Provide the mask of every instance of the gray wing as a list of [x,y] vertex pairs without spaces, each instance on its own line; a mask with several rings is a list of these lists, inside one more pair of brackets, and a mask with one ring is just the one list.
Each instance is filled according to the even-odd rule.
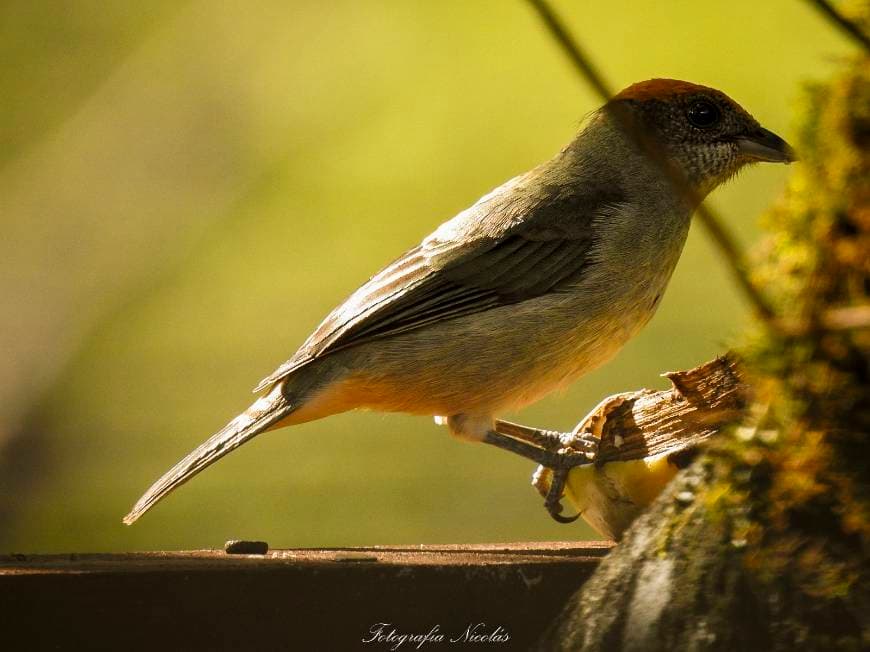
[[509,182],[442,226],[429,237],[374,276],[325,319],[294,356],[261,382],[255,391],[264,389],[312,360],[338,350],[439,322],[534,298],[577,282],[593,259],[593,218],[607,216],[620,201],[617,197],[601,194],[592,201],[572,195],[561,196],[559,189],[530,185],[520,177]]

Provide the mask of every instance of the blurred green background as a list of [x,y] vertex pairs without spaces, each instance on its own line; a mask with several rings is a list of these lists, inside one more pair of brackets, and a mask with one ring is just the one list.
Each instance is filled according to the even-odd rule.
[[[0,9],[0,89],[0,293],[4,358],[0,383],[0,551],[93,551],[214,547],[229,538],[265,539],[274,547],[594,538],[581,522],[565,527],[550,521],[529,481],[533,465],[487,447],[457,443],[427,418],[354,412],[262,436],[203,473],[131,528],[119,521],[152,480],[251,402],[250,388],[293,352],[326,313],[377,269],[491,188],[554,154],[598,101],[579,80],[530,9],[520,0],[133,3],[82,1],[60,3],[5,2]],[[787,137],[800,81],[824,74],[850,46],[805,3],[787,0],[713,2],[616,0],[580,2],[554,3],[616,87],[651,77],[683,78],[723,89],[750,110],[765,126]],[[696,225],[659,314],[613,363],[515,417],[541,427],[569,429],[607,393],[666,385],[658,373],[695,365],[725,350],[745,322],[746,311],[717,254]],[[788,172],[784,166],[759,166],[711,197],[743,244],[756,238],[755,218],[777,195]]]

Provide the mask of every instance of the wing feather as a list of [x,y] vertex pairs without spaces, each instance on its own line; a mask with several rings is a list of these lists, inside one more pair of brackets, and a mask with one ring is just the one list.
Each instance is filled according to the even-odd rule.
[[313,360],[329,353],[379,338],[387,337],[443,321],[530,299],[577,282],[592,259],[590,252],[593,242],[592,220],[605,214],[620,202],[618,197],[600,195],[583,201],[572,195],[569,202],[561,200],[553,188],[522,183],[522,178],[504,184],[505,192],[495,191],[439,229],[431,236],[375,275],[329,315],[291,358],[261,382],[255,392],[265,388]]

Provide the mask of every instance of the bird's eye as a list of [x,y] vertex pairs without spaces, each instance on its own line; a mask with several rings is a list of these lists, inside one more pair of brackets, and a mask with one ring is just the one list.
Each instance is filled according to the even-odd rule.
[[699,128],[708,128],[713,126],[718,123],[721,117],[721,113],[717,106],[709,101],[702,100],[693,103],[688,109],[687,116],[692,125]]

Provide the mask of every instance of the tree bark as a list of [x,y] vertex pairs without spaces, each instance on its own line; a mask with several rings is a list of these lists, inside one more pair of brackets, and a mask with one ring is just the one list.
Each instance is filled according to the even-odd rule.
[[710,462],[703,459],[678,476],[647,512],[636,521],[624,539],[610,554],[580,592],[575,594],[539,645],[539,650],[598,650],[636,652],[700,650],[764,650],[772,648],[762,609],[754,592],[750,589],[751,579],[737,562],[743,542],[732,539],[731,529],[725,520],[712,519],[703,489],[709,481]]

